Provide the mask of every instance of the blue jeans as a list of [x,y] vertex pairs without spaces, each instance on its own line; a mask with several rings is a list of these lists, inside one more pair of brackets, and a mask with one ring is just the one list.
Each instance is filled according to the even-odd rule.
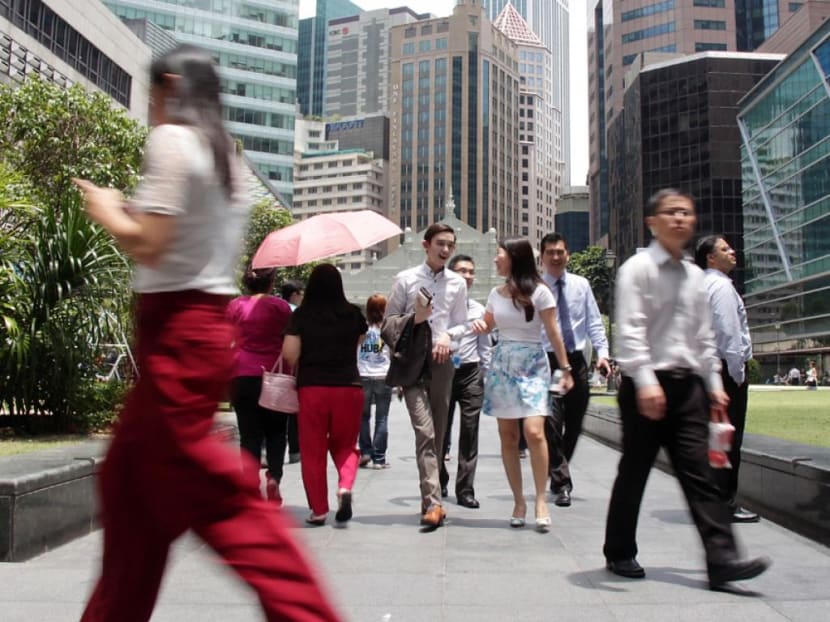
[[[361,381],[364,394],[364,402],[359,439],[360,452],[362,456],[370,456],[374,464],[385,464],[386,456],[388,437],[388,416],[392,393],[392,388],[386,385],[384,378],[374,378],[362,377]],[[374,400],[375,406],[375,420],[374,435],[371,434],[370,424],[371,416],[371,407]]]

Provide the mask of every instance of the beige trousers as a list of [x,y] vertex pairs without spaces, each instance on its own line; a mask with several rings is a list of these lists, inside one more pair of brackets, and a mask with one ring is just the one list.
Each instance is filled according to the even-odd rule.
[[416,462],[418,467],[422,502],[422,513],[426,512],[431,505],[442,504],[439,476],[440,461],[444,458],[440,455],[447,424],[449,405],[454,368],[450,360],[439,365],[432,360],[430,368],[431,381],[404,388],[404,397],[415,435]]

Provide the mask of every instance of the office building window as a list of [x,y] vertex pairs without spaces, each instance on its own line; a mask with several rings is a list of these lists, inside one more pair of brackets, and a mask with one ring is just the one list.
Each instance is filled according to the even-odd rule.
[[674,21],[656,25],[644,29],[623,34],[622,37],[622,41],[624,44],[645,39],[663,34],[675,32],[676,28],[675,22]]
[[693,3],[694,6],[702,7],[725,8],[725,0],[694,0]]
[[675,8],[675,0],[664,0],[664,1],[642,7],[630,11],[622,12],[621,19],[623,22],[671,10]]
[[695,52],[712,51],[726,51],[728,46],[724,43],[717,43],[699,42],[695,42]]
[[402,49],[402,55],[413,55],[415,52],[415,46],[414,42],[409,42],[411,43],[407,43],[403,44]]
[[699,30],[726,30],[726,22],[719,20],[694,20],[694,29]]

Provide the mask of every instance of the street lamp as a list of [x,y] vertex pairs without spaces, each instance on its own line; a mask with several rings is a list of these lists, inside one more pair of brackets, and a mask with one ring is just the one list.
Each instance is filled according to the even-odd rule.
[[776,335],[776,374],[781,380],[780,357],[780,333],[781,325],[780,321],[775,323]]
[[[617,257],[614,251],[610,249],[606,249],[605,254],[605,262],[606,266],[611,273],[609,280],[608,307],[608,331],[609,353],[609,358],[611,358],[611,350],[613,343],[613,311],[614,293],[612,284]],[[612,391],[616,390],[616,384],[614,374],[612,369],[608,379],[607,390]]]

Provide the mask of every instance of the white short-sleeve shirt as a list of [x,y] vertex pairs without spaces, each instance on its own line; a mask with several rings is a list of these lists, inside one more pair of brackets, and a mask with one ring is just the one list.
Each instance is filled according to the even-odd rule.
[[498,293],[498,287],[492,289],[487,299],[486,310],[493,314],[499,333],[499,341],[513,341],[535,343],[541,343],[541,329],[543,324],[539,311],[556,307],[554,295],[545,284],[538,284],[531,297],[531,301],[534,307],[534,313],[530,322],[526,321],[524,308],[515,306],[512,299]]

